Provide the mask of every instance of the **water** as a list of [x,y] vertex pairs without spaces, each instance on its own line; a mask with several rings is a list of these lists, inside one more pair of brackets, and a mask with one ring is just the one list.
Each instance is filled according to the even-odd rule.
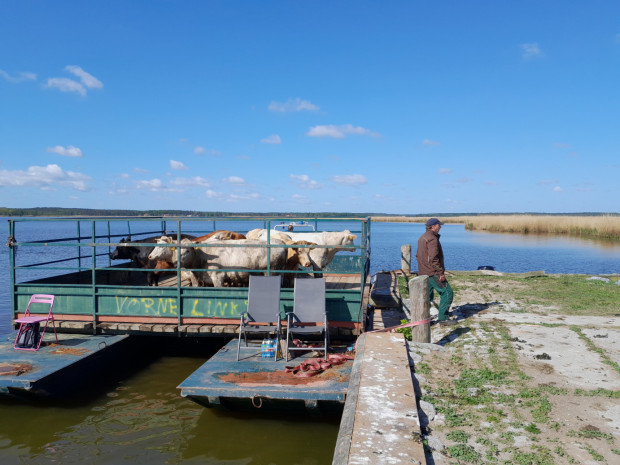
[[[203,363],[218,348],[216,344],[191,350],[174,348],[177,342],[169,341],[150,345],[143,355],[133,354],[111,372],[107,372],[88,389],[68,399],[57,401],[39,401],[30,403],[0,400],[0,461],[3,465],[27,463],[38,464],[60,463],[125,464],[208,464],[235,465],[264,464],[297,464],[310,465],[331,463],[339,422],[337,418],[265,414],[257,412],[231,414],[204,408],[180,396],[176,387]],[[548,273],[612,274],[620,272],[620,245],[576,239],[467,232],[462,225],[445,225],[441,231],[447,269],[471,270],[483,265],[493,265],[498,271],[517,272],[544,270]],[[414,255],[418,237],[424,232],[424,225],[408,223],[373,223],[372,228],[371,273],[400,268],[400,246],[407,243],[412,244]],[[0,323],[0,337],[9,338],[11,322],[8,273],[8,247],[0,247]],[[46,225],[45,236],[75,235],[75,223],[54,222]],[[19,241],[35,240],[42,233],[24,226]],[[47,259],[54,258],[53,248],[41,248],[36,252]],[[351,224],[329,223],[332,230],[350,228]],[[132,226],[132,232],[149,229],[145,224]],[[262,227],[262,223],[244,224],[245,229]],[[35,256],[21,255],[19,260],[34,260]],[[35,253],[24,248],[19,254]],[[83,233],[90,234],[85,223]],[[219,222],[217,229],[226,229]]]
[[[620,273],[620,243],[563,237],[488,233],[467,231],[463,225],[448,224],[443,226],[440,233],[446,268],[450,270],[474,270],[481,266],[487,265],[494,266],[497,271],[517,273],[542,270],[551,274],[611,274]],[[405,244],[411,244],[414,257],[419,236],[426,230],[424,224],[408,223],[373,223],[371,230],[371,272],[400,268],[400,247]],[[413,257],[413,269],[418,268]]]

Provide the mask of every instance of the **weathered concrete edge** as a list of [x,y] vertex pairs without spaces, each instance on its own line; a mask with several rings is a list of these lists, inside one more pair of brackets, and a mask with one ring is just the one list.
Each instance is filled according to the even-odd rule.
[[362,334],[357,340],[356,354],[352,368],[344,407],[340,425],[332,465],[344,465],[348,464],[354,424],[356,413],[362,369],[363,355],[366,338],[366,334]]

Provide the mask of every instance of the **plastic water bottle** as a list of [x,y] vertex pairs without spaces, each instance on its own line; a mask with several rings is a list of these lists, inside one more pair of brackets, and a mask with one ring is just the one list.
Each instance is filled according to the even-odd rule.
[[264,358],[268,356],[267,350],[267,339],[263,339],[262,341],[261,348],[261,357]]
[[273,339],[268,339],[267,342],[267,357],[270,358],[274,358],[275,356],[275,340]]

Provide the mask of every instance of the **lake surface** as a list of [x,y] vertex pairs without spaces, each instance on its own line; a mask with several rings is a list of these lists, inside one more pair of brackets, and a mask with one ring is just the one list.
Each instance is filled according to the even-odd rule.
[[[125,363],[106,373],[88,390],[66,400],[29,403],[0,400],[0,461],[3,465],[23,463],[40,464],[60,463],[119,464],[199,464],[244,465],[255,464],[310,465],[331,463],[339,425],[338,418],[262,414],[257,412],[231,414],[204,408],[180,396],[176,387],[219,348],[214,344],[189,349],[177,347],[174,340],[154,345],[139,356],[133,354]],[[548,273],[611,274],[620,272],[620,245],[578,239],[479,233],[466,231],[462,225],[445,225],[441,232],[447,268],[454,270],[471,270],[483,265],[494,266],[497,271],[516,272],[544,270]],[[424,225],[409,223],[373,223],[371,230],[371,273],[400,268],[400,246],[411,243],[414,255],[418,237],[424,232]],[[8,247],[0,247],[0,262],[4,265],[0,270],[0,336],[10,340],[11,315],[8,270]],[[48,225],[48,236],[61,236],[70,225],[58,222]],[[30,231],[26,228],[17,240],[32,240],[41,231]],[[334,223],[332,229],[342,226]]]

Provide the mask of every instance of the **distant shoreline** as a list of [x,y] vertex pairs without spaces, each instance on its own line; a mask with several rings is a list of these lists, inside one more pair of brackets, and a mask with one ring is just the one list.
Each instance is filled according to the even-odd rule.
[[[499,215],[462,216],[446,217],[437,216],[441,221],[448,223],[465,224],[465,229],[475,231],[484,231],[498,233],[503,233],[558,235],[603,239],[615,241],[620,241],[620,215],[600,215],[596,216],[578,215],[535,215],[531,214],[521,215]],[[370,218],[375,222],[401,222],[424,223],[429,217],[394,217],[379,216]]]

